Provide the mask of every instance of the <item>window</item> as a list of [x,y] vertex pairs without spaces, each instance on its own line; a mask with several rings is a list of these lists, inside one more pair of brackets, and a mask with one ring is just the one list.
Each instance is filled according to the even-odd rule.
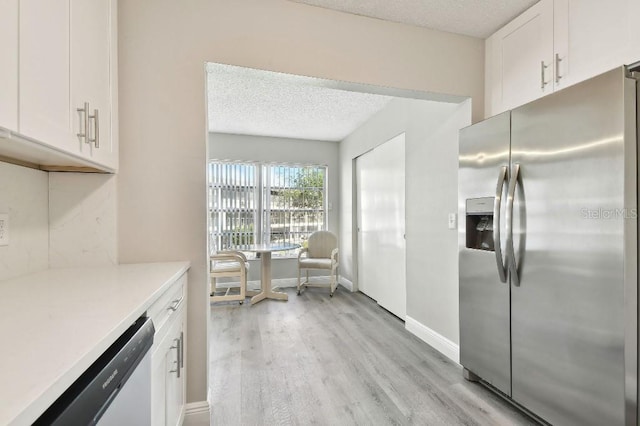
[[[295,165],[214,161],[209,164],[209,199],[210,221],[209,228],[210,246],[213,251],[235,248],[240,250],[243,245],[270,242],[282,242],[298,244],[302,246],[310,234],[317,230],[326,229],[326,191],[327,167],[314,165]],[[274,257],[287,257],[298,254],[294,251],[273,253]]]

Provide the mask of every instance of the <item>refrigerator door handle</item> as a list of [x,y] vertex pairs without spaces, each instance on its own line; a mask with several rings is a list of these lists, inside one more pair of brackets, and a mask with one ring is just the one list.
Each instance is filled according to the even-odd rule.
[[494,246],[497,266],[499,277],[501,282],[506,283],[507,281],[507,266],[504,264],[501,247],[500,225],[501,211],[502,196],[507,178],[508,170],[508,166],[503,166],[500,171],[497,183],[496,192],[494,203],[494,219],[493,232]]
[[518,180],[519,179],[520,165],[516,163],[513,168],[513,172],[509,182],[508,193],[505,217],[506,221],[507,243],[507,258],[509,266],[511,281],[514,286],[520,286],[520,280],[518,275],[515,252],[513,234],[513,213],[515,193]]

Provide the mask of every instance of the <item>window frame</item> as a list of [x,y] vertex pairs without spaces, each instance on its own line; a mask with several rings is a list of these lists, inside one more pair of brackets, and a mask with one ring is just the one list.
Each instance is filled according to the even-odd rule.
[[[253,195],[254,199],[253,220],[253,241],[257,244],[261,244],[266,238],[270,239],[272,214],[273,209],[270,204],[271,190],[272,170],[277,167],[283,167],[289,169],[297,168],[301,169],[308,168],[322,169],[324,173],[322,192],[322,207],[320,211],[322,215],[322,223],[319,229],[327,230],[329,223],[328,195],[329,169],[328,164],[260,161],[227,160],[211,159],[207,165],[207,192],[208,224],[207,228],[209,245],[209,250],[213,253],[217,248],[217,237],[215,237],[213,219],[214,207],[212,203],[212,198],[214,185],[213,164],[230,165],[254,166],[255,180]],[[273,259],[297,258],[300,249],[278,252],[273,252]],[[252,252],[246,252],[249,258],[260,257]],[[291,230],[292,220],[287,220],[287,229]],[[221,211],[226,211],[222,208],[217,208]]]

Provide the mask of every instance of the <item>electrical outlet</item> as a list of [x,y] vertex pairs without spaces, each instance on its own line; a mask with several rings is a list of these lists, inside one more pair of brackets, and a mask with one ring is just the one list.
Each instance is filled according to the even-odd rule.
[[6,213],[0,213],[0,246],[9,246],[9,215]]

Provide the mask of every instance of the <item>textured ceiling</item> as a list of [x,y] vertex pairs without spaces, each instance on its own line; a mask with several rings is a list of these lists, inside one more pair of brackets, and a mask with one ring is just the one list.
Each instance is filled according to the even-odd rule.
[[220,64],[207,64],[208,90],[208,120],[210,132],[331,141],[339,141],[343,139],[385,106],[393,98],[390,96],[356,92],[318,86],[318,80],[308,77],[293,76]]
[[539,0],[290,0],[295,2],[391,21],[476,37],[484,39],[503,26]]

